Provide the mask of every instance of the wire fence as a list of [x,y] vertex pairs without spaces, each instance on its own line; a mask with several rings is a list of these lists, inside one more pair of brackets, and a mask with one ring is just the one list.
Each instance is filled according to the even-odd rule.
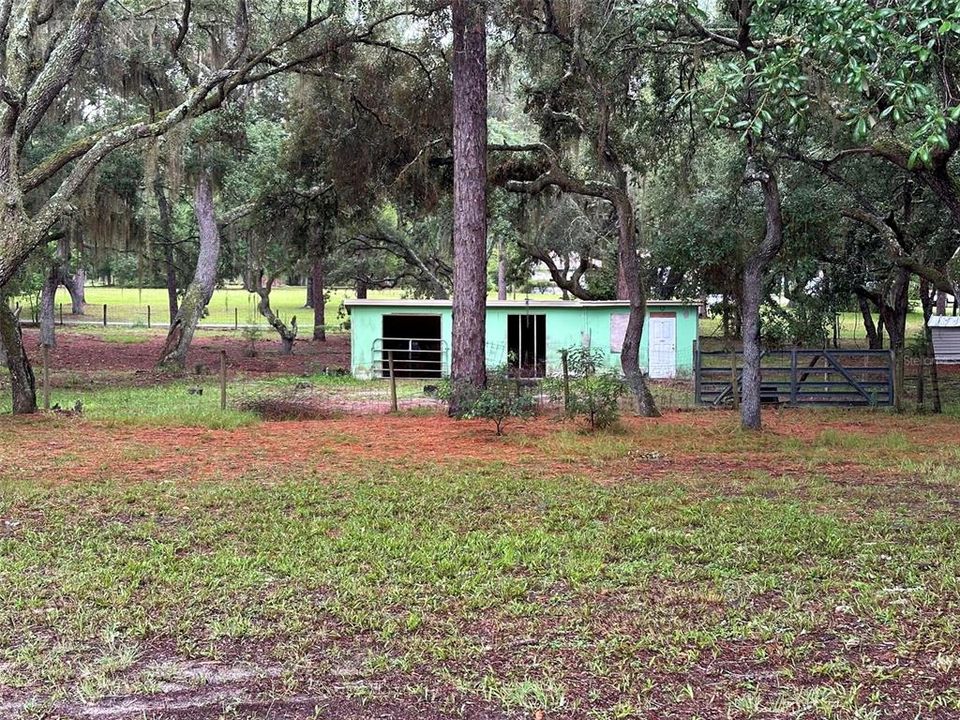
[[[141,304],[85,304],[83,313],[74,314],[70,303],[56,303],[54,310],[54,323],[61,327],[104,327],[162,329],[169,327],[172,321],[168,305]],[[270,324],[256,308],[255,304],[245,307],[237,305],[225,307],[208,306],[198,326],[202,329],[232,331],[257,331],[270,330]],[[312,308],[303,308],[298,312],[275,310],[276,316],[285,324],[289,325],[295,317],[300,329],[313,331],[314,325],[314,314]],[[27,325],[38,325],[40,321],[40,307],[32,302],[25,305],[18,302],[13,304],[13,309],[19,313],[23,323]],[[343,323],[329,323],[324,325],[325,330],[332,332],[343,329]]]

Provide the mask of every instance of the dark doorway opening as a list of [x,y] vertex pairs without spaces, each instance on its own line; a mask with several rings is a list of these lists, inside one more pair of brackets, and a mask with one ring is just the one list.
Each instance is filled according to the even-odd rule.
[[393,354],[394,370],[396,377],[415,378],[442,378],[443,362],[440,315],[383,315],[382,352],[382,377],[389,377],[389,352]]
[[546,316],[542,314],[516,314],[507,316],[507,349],[509,366],[519,377],[541,378],[546,376]]

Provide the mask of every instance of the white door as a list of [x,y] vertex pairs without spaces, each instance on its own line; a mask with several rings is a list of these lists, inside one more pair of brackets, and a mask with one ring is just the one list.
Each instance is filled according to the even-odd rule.
[[674,378],[676,374],[676,315],[667,316],[651,316],[649,320],[649,377],[654,378]]

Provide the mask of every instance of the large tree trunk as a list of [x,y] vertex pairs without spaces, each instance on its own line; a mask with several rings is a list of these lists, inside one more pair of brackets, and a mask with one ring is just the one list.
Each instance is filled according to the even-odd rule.
[[314,315],[314,323],[313,340],[326,341],[325,326],[325,301],[324,278],[323,264],[321,260],[316,260],[313,265],[311,270],[310,285],[312,289],[312,295]]
[[932,330],[928,325],[941,293],[931,288],[927,279],[920,277],[920,297],[923,311],[925,340],[925,363],[921,364],[921,373],[925,364],[930,368],[931,390],[931,408],[934,413],[939,414],[943,411],[940,394],[938,369],[933,344]]
[[70,293],[73,314],[84,314],[84,289],[82,285],[83,275],[79,274],[81,279],[70,273],[70,243],[67,235],[63,235],[58,242],[58,247],[47,276],[41,289],[40,316],[40,343],[49,348],[55,347],[56,293],[61,283]]
[[164,250],[164,258],[165,278],[168,300],[168,308],[171,327],[178,313],[178,294],[173,239],[173,227],[171,211],[166,189],[158,172],[154,185],[154,192],[157,202],[160,229]]
[[748,172],[748,177],[760,183],[764,200],[765,229],[763,238],[747,260],[744,270],[741,303],[741,329],[744,357],[741,383],[741,424],[744,429],[760,430],[762,426],[761,415],[761,370],[760,313],[767,269],[783,245],[783,226],[782,203],[778,182],[773,170],[763,165],[758,156],[751,156],[750,165],[756,165],[755,171]]
[[874,321],[871,307],[868,299],[862,295],[858,295],[858,302],[863,320],[869,346],[870,350],[879,350],[883,348],[883,340],[882,335]]
[[13,414],[28,414],[36,412],[37,406],[35,379],[23,342],[19,319],[8,306],[6,297],[0,294],[0,356],[9,371],[11,384]]
[[76,315],[85,315],[85,289],[86,275],[84,269],[78,269],[75,273],[67,275],[61,279],[62,284],[66,287],[71,298],[71,314]]
[[55,296],[60,283],[61,271],[59,263],[55,260],[41,288],[40,307],[40,343],[49,348],[56,347],[55,326]]
[[250,274],[245,282],[247,291],[256,293],[259,299],[258,306],[258,311],[276,331],[280,337],[281,343],[281,354],[286,355],[292,354],[294,345],[298,332],[297,319],[293,317],[288,327],[272,310],[269,299],[276,277],[269,277],[264,285],[263,280],[263,271]]
[[895,409],[899,412],[903,410],[904,392],[905,366],[906,322],[909,311],[909,287],[911,272],[903,268],[897,268],[892,283],[879,304],[879,311],[888,335],[891,349],[894,353],[895,363]]
[[199,228],[200,248],[194,277],[184,294],[182,301],[169,330],[158,365],[166,369],[181,370],[185,368],[188,351],[198,324],[213,294],[217,275],[220,247],[220,237],[214,209],[212,189],[208,178],[204,175],[198,179],[195,191],[195,212]]
[[[486,44],[486,3],[481,0],[452,0],[453,32],[453,101],[454,211],[453,252],[454,266],[452,312],[453,316],[451,377],[454,385],[464,388],[484,386],[486,380],[485,349],[487,207],[486,202],[487,81]],[[450,410],[453,414],[460,410],[459,392],[455,390]]]
[[741,392],[741,423],[744,428],[757,430],[761,428],[761,360],[762,353],[760,331],[760,312],[764,288],[765,268],[752,257],[747,263],[744,270],[742,296],[742,332],[743,360],[742,377],[740,382]]
[[638,414],[647,417],[655,417],[659,416],[654,399],[639,364],[639,352],[642,339],[643,324],[646,316],[646,295],[640,275],[636,243],[635,215],[629,197],[624,189],[621,195],[614,203],[618,220],[618,263],[620,270],[620,280],[629,302],[630,310],[621,353],[621,369],[635,399]]
[[941,316],[946,314],[947,300],[947,293],[939,289],[936,294],[936,314]]
[[617,280],[617,300],[630,300],[630,294],[629,283],[627,277],[627,270],[619,260],[619,254],[618,257]]

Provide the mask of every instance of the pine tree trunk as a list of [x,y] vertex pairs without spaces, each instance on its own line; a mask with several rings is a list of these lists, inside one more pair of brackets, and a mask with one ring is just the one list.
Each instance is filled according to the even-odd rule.
[[[478,0],[452,0],[453,34],[453,149],[454,163],[453,234],[454,288],[452,304],[452,383],[466,390],[485,385],[486,244],[487,226],[486,181],[487,105],[486,21],[486,3]],[[459,403],[456,390],[451,405],[451,413],[459,412]]]
[[311,282],[314,316],[314,323],[313,340],[326,341],[325,326],[325,297],[323,263],[318,260],[314,262],[311,271]]
[[355,290],[357,299],[367,299],[368,295],[368,286],[366,282],[362,280],[357,280]]
[[36,412],[37,406],[35,379],[23,342],[19,319],[9,307],[5,296],[0,295],[0,347],[0,351],[10,375],[13,414],[30,414]]
[[182,301],[171,325],[158,365],[162,368],[182,371],[185,367],[188,352],[196,329],[213,294],[217,275],[220,247],[220,237],[214,210],[212,189],[206,175],[199,177],[195,191],[195,212],[199,228],[200,248],[194,277],[184,294]]

